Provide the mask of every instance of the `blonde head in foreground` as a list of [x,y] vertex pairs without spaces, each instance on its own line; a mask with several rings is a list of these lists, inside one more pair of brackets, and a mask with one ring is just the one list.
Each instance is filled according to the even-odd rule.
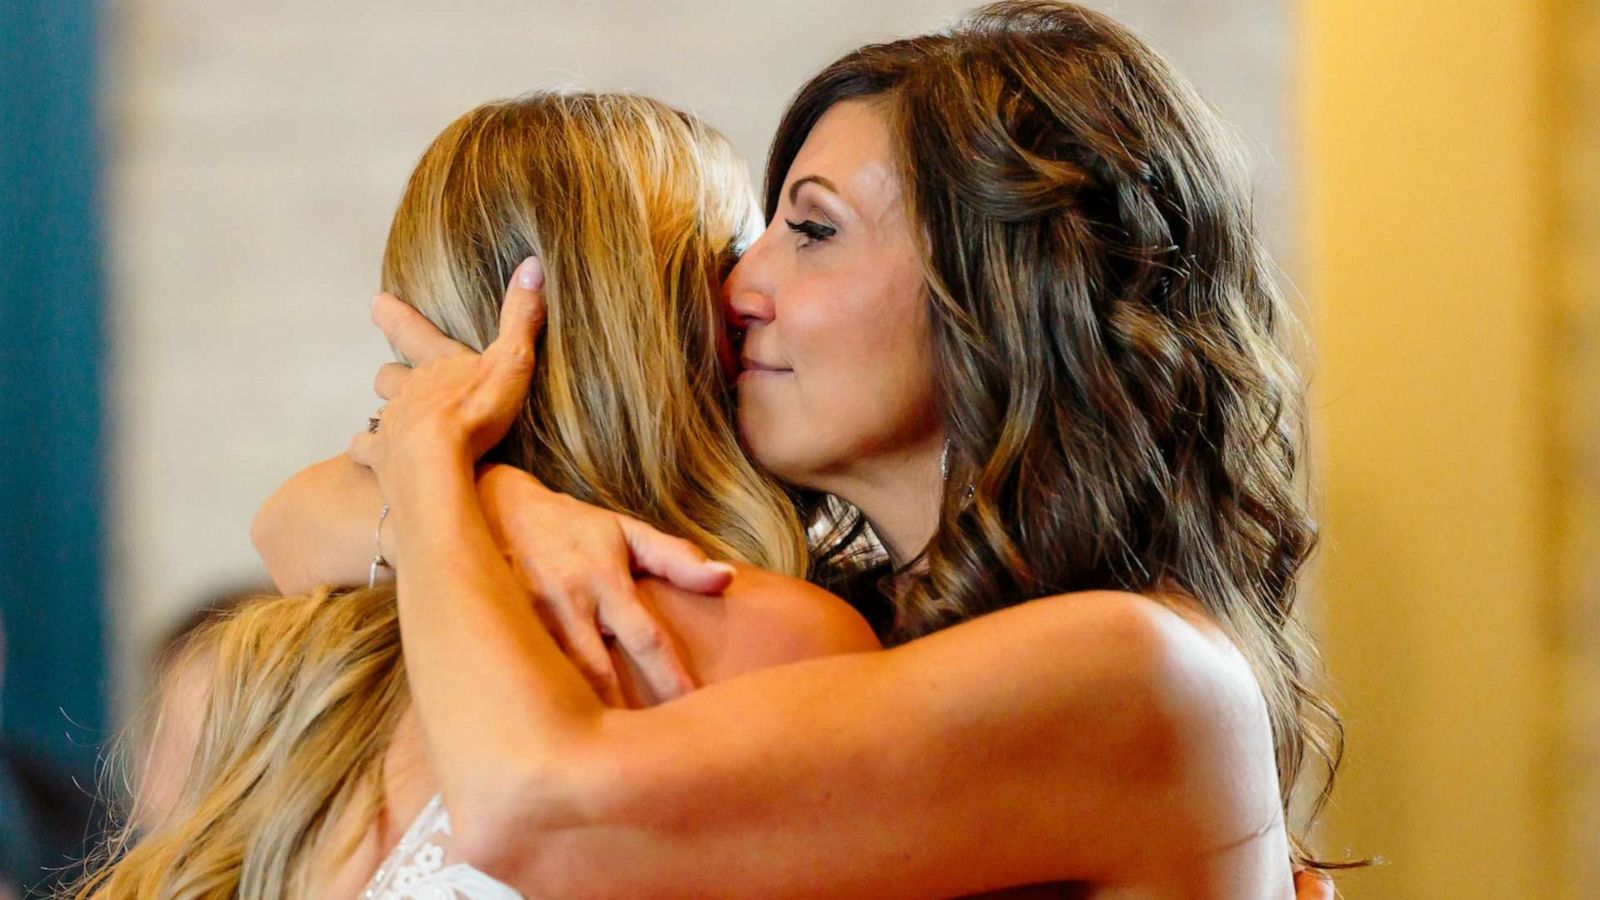
[[[783,490],[746,460],[735,435],[722,360],[725,349],[716,284],[759,222],[745,168],[724,138],[690,116],[648,98],[616,94],[539,93],[480,106],[452,123],[422,155],[396,212],[384,257],[382,286],[415,306],[451,337],[481,351],[494,338],[502,293],[516,265],[532,254],[543,261],[548,314],[539,348],[540,360],[523,414],[490,459],[527,469],[553,489],[625,513],[697,543],[711,554],[791,575],[806,573],[805,533]],[[183,696],[170,686],[198,670],[208,687],[187,775],[167,809],[137,802],[98,869],[77,888],[75,896],[263,899],[305,895],[332,847],[336,858],[349,850],[380,811],[383,756],[408,698],[392,587],[257,599],[202,627],[167,668],[163,696]],[[161,745],[164,713],[156,714],[153,745]]]

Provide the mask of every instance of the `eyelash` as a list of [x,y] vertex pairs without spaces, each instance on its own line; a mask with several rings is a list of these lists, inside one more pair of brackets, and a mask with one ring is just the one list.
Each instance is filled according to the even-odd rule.
[[805,247],[827,239],[835,235],[838,231],[835,227],[817,222],[813,220],[805,220],[798,222],[785,219],[785,224],[790,230],[804,239],[800,246]]

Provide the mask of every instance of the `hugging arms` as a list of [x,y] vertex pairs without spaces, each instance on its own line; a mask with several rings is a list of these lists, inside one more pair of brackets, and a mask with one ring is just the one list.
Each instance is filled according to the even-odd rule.
[[[537,733],[570,735],[578,772],[567,771],[560,746],[521,757],[536,788],[520,802],[490,791],[484,866],[539,865],[538,844],[583,860],[584,837],[634,838],[631,876],[673,885],[690,858],[749,872],[766,860],[777,893],[789,861],[841,888],[929,893],[1057,879],[1253,896],[1285,889],[1289,867],[1273,860],[1311,861],[1286,813],[1300,770],[1333,746],[1304,641],[1289,612],[1312,530],[1293,484],[1299,380],[1275,344],[1287,318],[1248,220],[1248,190],[1210,117],[1166,65],[1113,22],[1067,4],[1005,4],[952,32],[864,48],[835,63],[802,89],[781,124],[767,172],[766,225],[720,286],[733,349],[739,435],[762,467],[787,483],[813,536],[811,577],[844,589],[893,649],[760,672],[643,713],[561,703],[503,718],[517,747]],[[468,490],[473,415],[431,411],[390,421],[361,445],[406,447],[383,492],[395,511],[402,611],[430,595],[483,598],[481,630],[518,633],[510,576],[494,568]],[[550,646],[530,637],[476,676],[568,690]],[[507,535],[536,582],[560,533]],[[615,542],[585,563],[604,586],[638,564]],[[865,520],[882,550],[878,567],[842,565]],[[461,543],[417,569],[406,531]],[[387,299],[374,314],[392,330],[413,328]],[[394,372],[382,386],[398,406],[414,385]],[[645,649],[660,643],[618,622],[617,637]],[[1017,822],[998,849],[983,840],[1000,821]],[[817,815],[846,797],[854,816]],[[430,618],[419,641],[450,633]],[[891,853],[926,866],[878,866]],[[550,805],[597,815],[551,818]],[[625,869],[579,865],[593,879]],[[470,709],[440,698],[445,716]],[[520,506],[544,503],[531,485]],[[465,781],[458,802],[476,809]]]
[[[672,257],[660,243],[639,254],[606,252],[540,220],[541,209],[625,215],[639,199],[531,204],[518,179],[566,159],[559,152],[466,191],[456,165],[420,166],[410,196],[490,203],[488,214],[456,215],[421,203],[392,230],[385,284],[420,312],[384,297],[373,314],[415,369],[385,368],[378,387],[392,402],[352,455],[306,477],[339,487],[332,501],[269,503],[256,534],[277,578],[330,581],[320,553],[363,577],[381,502],[397,594],[370,601],[394,626],[430,772],[456,825],[457,849],[475,867],[527,894],[714,892],[929,896],[1064,881],[1086,896],[1287,896],[1292,868],[1315,864],[1290,813],[1306,763],[1337,756],[1305,643],[1292,617],[1295,578],[1311,546],[1311,525],[1294,487],[1299,380],[1276,345],[1287,320],[1249,216],[1248,187],[1208,110],[1161,60],[1110,19],[1067,3],[1006,3],[984,10],[955,30],[856,50],[807,83],[784,116],[769,163],[763,224],[740,237],[733,205],[688,231],[722,236],[690,266],[640,263]],[[694,662],[672,659],[672,630],[633,597],[635,571],[760,606],[760,567],[843,591],[890,649],[826,654],[684,692]],[[502,227],[451,242],[407,239],[406,221]],[[493,112],[446,131],[445,145],[477,149],[504,117]],[[276,527],[317,506],[337,509],[333,526]],[[399,248],[452,247],[452,259],[415,265]],[[642,168],[638,183],[679,184],[681,174]],[[311,548],[274,559],[280,534]],[[470,273],[441,290],[439,271]],[[741,560],[732,573],[701,558]],[[681,231],[651,226],[652,242]]]

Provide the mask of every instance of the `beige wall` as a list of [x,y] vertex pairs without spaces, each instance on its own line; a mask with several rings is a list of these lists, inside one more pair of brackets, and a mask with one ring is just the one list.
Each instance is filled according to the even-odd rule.
[[251,513],[270,490],[297,467],[337,452],[376,405],[369,383],[389,350],[365,320],[388,221],[410,168],[432,137],[455,116],[484,100],[563,83],[642,90],[696,110],[727,132],[749,158],[759,160],[784,99],[814,68],[865,37],[930,27],[962,9],[958,0],[930,3],[821,0],[805,9],[771,3],[557,3],[546,0],[472,0],[462,3],[295,0],[142,0],[117,4],[111,13],[112,205],[115,484],[114,541],[118,557],[112,597],[129,674],[154,633],[206,594],[262,579],[247,533]]
[[1384,856],[1385,865],[1344,880],[1353,898],[1533,898],[1595,896],[1578,886],[1580,859],[1568,851],[1578,822],[1574,787],[1593,784],[1596,762],[1575,762],[1562,691],[1570,665],[1595,653],[1594,616],[1580,623],[1574,611],[1592,603],[1564,573],[1580,453],[1562,437],[1578,397],[1563,395],[1563,369],[1573,361],[1569,313],[1594,318],[1594,296],[1563,298],[1559,266],[1573,251],[1571,233],[1558,228],[1562,152],[1555,45],[1576,26],[1571,5],[1497,0],[1409,0],[1397,3],[1308,0],[1303,24],[1309,279],[1319,357],[1315,408],[1325,528],[1321,586],[1328,656],[1349,729],[1350,755],[1324,835],[1327,849]]
[[[247,537],[248,520],[260,500],[295,467],[338,451],[376,405],[368,384],[388,350],[365,321],[389,214],[413,162],[443,124],[479,101],[565,81],[648,92],[698,111],[727,132],[757,167],[784,101],[811,72],[854,45],[938,26],[969,6],[969,0],[861,0],[559,3],[548,0],[477,0],[448,4],[403,0],[139,0],[110,6],[112,302],[116,565],[112,600],[124,654],[122,692],[134,685],[134,661],[157,630],[207,593],[261,577]],[[1103,4],[1152,36],[1242,128],[1257,155],[1270,219],[1282,224],[1287,144],[1281,78],[1288,46],[1286,14],[1276,0],[1119,0]]]

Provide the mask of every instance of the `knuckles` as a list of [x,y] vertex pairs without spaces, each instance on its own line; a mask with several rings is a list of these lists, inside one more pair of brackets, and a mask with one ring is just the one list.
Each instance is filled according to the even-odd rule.
[[665,637],[660,628],[653,621],[648,624],[636,626],[618,634],[618,640],[631,654],[648,657],[658,655],[665,646]]
[[610,690],[618,685],[618,679],[607,658],[595,658],[579,653],[573,660],[585,678],[595,688],[603,693]]

